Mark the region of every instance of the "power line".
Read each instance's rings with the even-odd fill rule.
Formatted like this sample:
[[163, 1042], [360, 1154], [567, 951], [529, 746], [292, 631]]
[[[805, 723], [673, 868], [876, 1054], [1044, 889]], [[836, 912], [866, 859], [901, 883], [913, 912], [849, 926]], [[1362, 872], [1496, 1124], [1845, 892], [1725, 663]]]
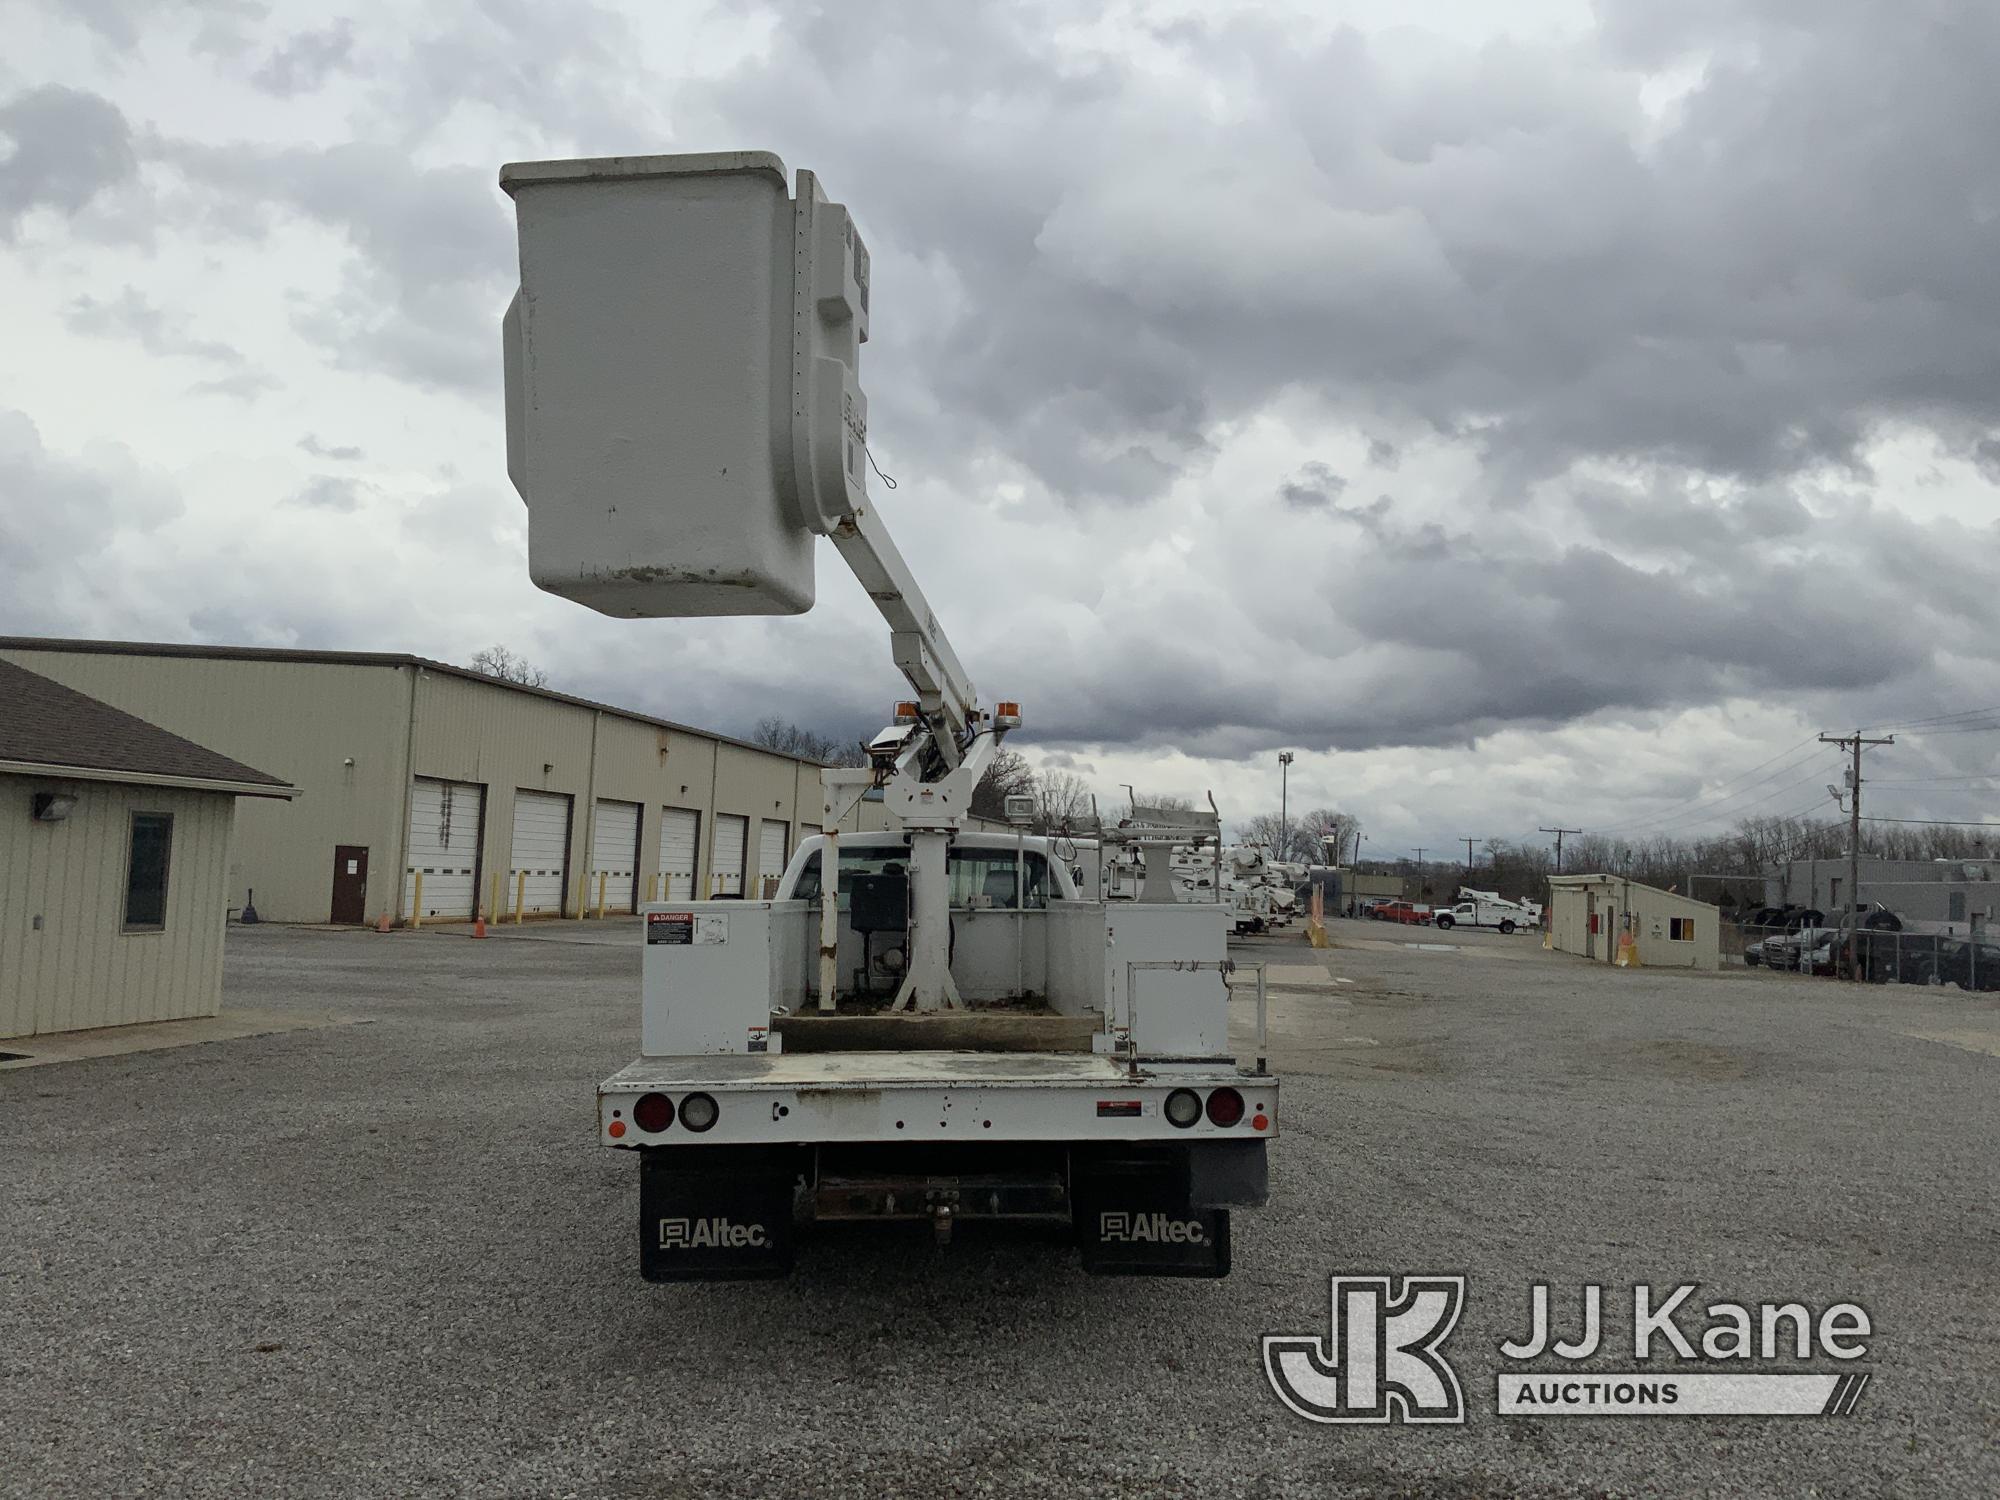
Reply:
[[[1645, 830], [1662, 823], [1679, 825], [1697, 814], [1703, 815], [1775, 779], [1808, 763], [1818, 753], [1815, 740], [1806, 740], [1742, 774], [1748, 776], [1795, 755], [1800, 749], [1808, 749], [1808, 754], [1743, 785], [1734, 791], [1723, 793], [1704, 792], [1682, 804], [1637, 819], [1610, 825], [1593, 831], [1608, 833], [1625, 833]], [[1723, 782], [1723, 786], [1744, 778], [1740, 775]]]
[[1555, 834], [1556, 843], [1555, 854], [1555, 873], [1560, 874], [1562, 870], [1562, 843], [1565, 835], [1581, 836], [1582, 829], [1573, 829], [1542, 827], [1537, 831]]
[[1908, 786], [1952, 783], [2000, 781], [2000, 775], [1988, 774], [1959, 775], [1924, 777], [1897, 779], [1874, 779], [1872, 784], [1879, 786]]
[[1876, 731], [1906, 729], [1915, 730], [1923, 726], [2000, 714], [2000, 704], [1992, 707], [1956, 711], [1903, 721], [1865, 726], [1865, 730]]
[[[1818, 778], [1822, 773], [1817, 768], [1803, 777], [1784, 783], [1747, 803], [1733, 809], [1728, 815], [1739, 820], [1745, 817], [1753, 810]], [[1718, 803], [1694, 816], [1659, 827], [1641, 831], [1643, 837], [1675, 837], [1712, 818], [1722, 803]], [[1753, 786], [1745, 788], [1745, 792], [1757, 789]], [[1812, 805], [1817, 806], [1822, 799], [1817, 799]], [[1791, 816], [1794, 814], [1781, 814], [1777, 816]]]
[[[1848, 908], [1858, 914], [1861, 909], [1859, 882], [1859, 855], [1863, 777], [1862, 772], [1862, 756], [1865, 748], [1890, 746], [1896, 743], [1893, 736], [1870, 738], [1857, 729], [1853, 735], [1843, 737], [1821, 733], [1819, 740], [1852, 752], [1852, 765], [1849, 774], [1849, 808], [1851, 825], [1849, 843], [1849, 879], [1847, 893]], [[1854, 947], [1851, 977], [1858, 983], [1861, 979], [1861, 962], [1858, 942]]]
[[2000, 828], [2000, 822], [1971, 820], [1943, 820], [1888, 817], [1870, 815], [1861, 817], [1860, 821], [1911, 825], [1982, 828], [1987, 827]]

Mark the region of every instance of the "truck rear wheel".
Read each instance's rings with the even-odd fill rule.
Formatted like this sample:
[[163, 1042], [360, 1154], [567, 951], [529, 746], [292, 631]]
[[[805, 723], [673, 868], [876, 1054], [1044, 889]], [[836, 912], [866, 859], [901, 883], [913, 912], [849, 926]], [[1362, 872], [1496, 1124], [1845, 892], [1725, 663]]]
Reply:
[[1499, 924], [1499, 931], [1504, 935], [1511, 935], [1516, 929], [1516, 923], [1511, 919], [1503, 918]]

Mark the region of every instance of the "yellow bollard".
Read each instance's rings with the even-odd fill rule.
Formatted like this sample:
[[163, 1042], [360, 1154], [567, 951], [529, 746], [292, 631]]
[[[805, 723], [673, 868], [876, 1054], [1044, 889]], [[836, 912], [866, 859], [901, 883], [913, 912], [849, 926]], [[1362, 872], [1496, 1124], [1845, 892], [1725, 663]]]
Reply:
[[516, 926], [520, 924], [523, 918], [525, 903], [525, 890], [526, 870], [516, 870], [516, 884], [514, 914], [514, 919]]
[[649, 878], [647, 901], [649, 905], [657, 902], [660, 877], [657, 872]]
[[409, 923], [413, 928], [422, 926], [422, 896], [423, 872], [419, 869], [414, 871], [413, 907]]
[[496, 922], [500, 919], [501, 913], [499, 904], [500, 886], [500, 878], [497, 870], [491, 873], [489, 880], [489, 895], [488, 908]]
[[587, 901], [587, 875], [579, 873], [576, 895], [576, 913], [579, 920], [587, 918], [588, 914]]

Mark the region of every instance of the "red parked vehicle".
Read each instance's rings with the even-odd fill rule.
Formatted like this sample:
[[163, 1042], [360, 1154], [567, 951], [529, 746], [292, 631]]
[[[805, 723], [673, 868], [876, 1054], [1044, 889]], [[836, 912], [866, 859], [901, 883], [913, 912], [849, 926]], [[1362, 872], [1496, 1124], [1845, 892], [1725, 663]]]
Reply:
[[1373, 913], [1376, 919], [1396, 922], [1408, 925], [1428, 925], [1433, 919], [1432, 907], [1399, 900], [1380, 904]]

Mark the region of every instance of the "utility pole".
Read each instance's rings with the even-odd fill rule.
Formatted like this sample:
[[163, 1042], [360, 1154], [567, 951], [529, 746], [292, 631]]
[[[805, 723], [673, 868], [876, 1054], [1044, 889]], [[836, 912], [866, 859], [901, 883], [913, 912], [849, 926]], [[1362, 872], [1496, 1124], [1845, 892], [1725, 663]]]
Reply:
[[1279, 752], [1278, 759], [1281, 769], [1281, 817], [1280, 846], [1276, 853], [1277, 860], [1283, 861], [1289, 858], [1289, 829], [1287, 796], [1288, 788], [1288, 769], [1294, 758], [1294, 753], [1287, 750]]
[[1475, 866], [1474, 849], [1475, 839], [1470, 837], [1461, 837], [1458, 841], [1465, 843], [1467, 850], [1467, 866], [1468, 876], [1472, 872]]
[[1853, 915], [1852, 930], [1854, 934], [1850, 939], [1851, 959], [1850, 977], [1857, 982], [1861, 979], [1861, 965], [1859, 933], [1861, 922], [1858, 874], [1862, 775], [1861, 760], [1863, 748], [1892, 745], [1895, 737], [1865, 738], [1858, 729], [1850, 736], [1833, 736], [1821, 732], [1818, 740], [1851, 751], [1852, 765], [1849, 774], [1850, 831], [1848, 904]]
[[1418, 891], [1420, 895], [1424, 889], [1423, 870], [1423, 864], [1424, 846], [1416, 846], [1414, 851], [1416, 857], [1417, 869]]
[[1565, 834], [1580, 836], [1583, 830], [1573, 829], [1542, 827], [1537, 831], [1555, 835], [1555, 873], [1559, 875], [1562, 871], [1562, 841]]

